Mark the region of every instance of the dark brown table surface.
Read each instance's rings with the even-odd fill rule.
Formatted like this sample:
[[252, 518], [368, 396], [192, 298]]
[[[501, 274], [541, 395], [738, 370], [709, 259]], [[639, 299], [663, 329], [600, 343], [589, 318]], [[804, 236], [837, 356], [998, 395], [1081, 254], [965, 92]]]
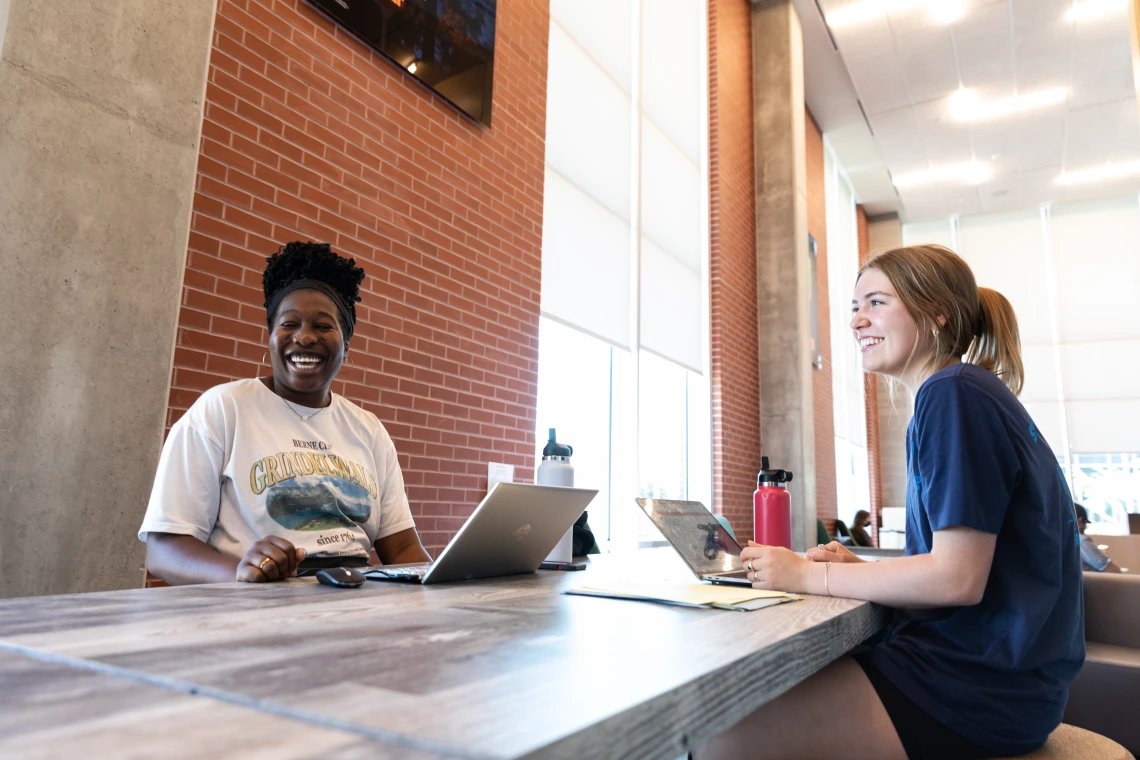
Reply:
[[559, 590], [587, 582], [656, 575], [685, 579], [684, 570], [670, 549], [653, 549], [630, 557], [601, 557], [584, 572], [554, 572], [428, 587], [372, 582], [359, 589], [333, 589], [302, 579], [276, 584], [222, 584], [2, 600], [0, 613], [0, 754], [59, 756], [84, 746], [114, 756], [251, 756], [296, 757], [675, 758], [816, 672], [883, 627], [885, 611], [862, 601], [815, 597], [753, 612], [733, 612], [564, 595]]

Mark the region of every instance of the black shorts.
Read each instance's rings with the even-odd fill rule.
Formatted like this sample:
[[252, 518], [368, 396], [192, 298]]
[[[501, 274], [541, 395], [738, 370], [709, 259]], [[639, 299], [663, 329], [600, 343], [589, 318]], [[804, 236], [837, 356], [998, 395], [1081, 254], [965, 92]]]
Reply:
[[865, 654], [855, 654], [854, 659], [862, 668], [876, 692], [893, 724], [909, 760], [981, 760], [1002, 756], [972, 742], [938, 721], [907, 697], [872, 664], [868, 660]]

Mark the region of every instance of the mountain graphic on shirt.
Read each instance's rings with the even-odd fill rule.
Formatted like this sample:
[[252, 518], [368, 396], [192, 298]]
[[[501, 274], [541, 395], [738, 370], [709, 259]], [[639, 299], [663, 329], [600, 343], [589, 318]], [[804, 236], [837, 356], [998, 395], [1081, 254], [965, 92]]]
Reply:
[[346, 480], [327, 477], [303, 477], [294, 479], [289, 485], [278, 484], [269, 488], [266, 495], [266, 511], [277, 523], [290, 530], [303, 531], [315, 531], [339, 528], [352, 528], [367, 521], [371, 513], [371, 501], [366, 488]]

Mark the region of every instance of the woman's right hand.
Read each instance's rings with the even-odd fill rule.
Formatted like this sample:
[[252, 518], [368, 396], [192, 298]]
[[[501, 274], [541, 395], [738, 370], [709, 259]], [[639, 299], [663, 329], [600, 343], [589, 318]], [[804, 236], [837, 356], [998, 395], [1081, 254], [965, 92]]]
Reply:
[[852, 563], [865, 562], [846, 547], [837, 541], [832, 541], [826, 545], [820, 546], [809, 549], [806, 554], [806, 558], [810, 561], [821, 562]]
[[280, 580], [294, 576], [297, 571], [298, 563], [305, 558], [306, 553], [304, 549], [296, 548], [291, 542], [276, 536], [268, 536], [252, 544], [240, 561], [236, 571], [236, 580], [246, 582], [264, 582]]

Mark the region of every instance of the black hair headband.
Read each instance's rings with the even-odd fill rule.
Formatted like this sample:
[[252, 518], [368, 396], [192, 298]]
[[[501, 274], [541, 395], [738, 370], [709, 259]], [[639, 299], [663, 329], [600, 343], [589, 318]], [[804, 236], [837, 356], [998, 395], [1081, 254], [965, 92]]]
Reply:
[[278, 289], [272, 296], [267, 305], [267, 321], [269, 329], [272, 330], [272, 323], [282, 300], [290, 293], [299, 289], [314, 289], [328, 296], [334, 303], [338, 311], [344, 341], [348, 342], [353, 334], [356, 320], [353, 311], [345, 301], [341, 294], [333, 287], [327, 283], [312, 279], [298, 279]]

